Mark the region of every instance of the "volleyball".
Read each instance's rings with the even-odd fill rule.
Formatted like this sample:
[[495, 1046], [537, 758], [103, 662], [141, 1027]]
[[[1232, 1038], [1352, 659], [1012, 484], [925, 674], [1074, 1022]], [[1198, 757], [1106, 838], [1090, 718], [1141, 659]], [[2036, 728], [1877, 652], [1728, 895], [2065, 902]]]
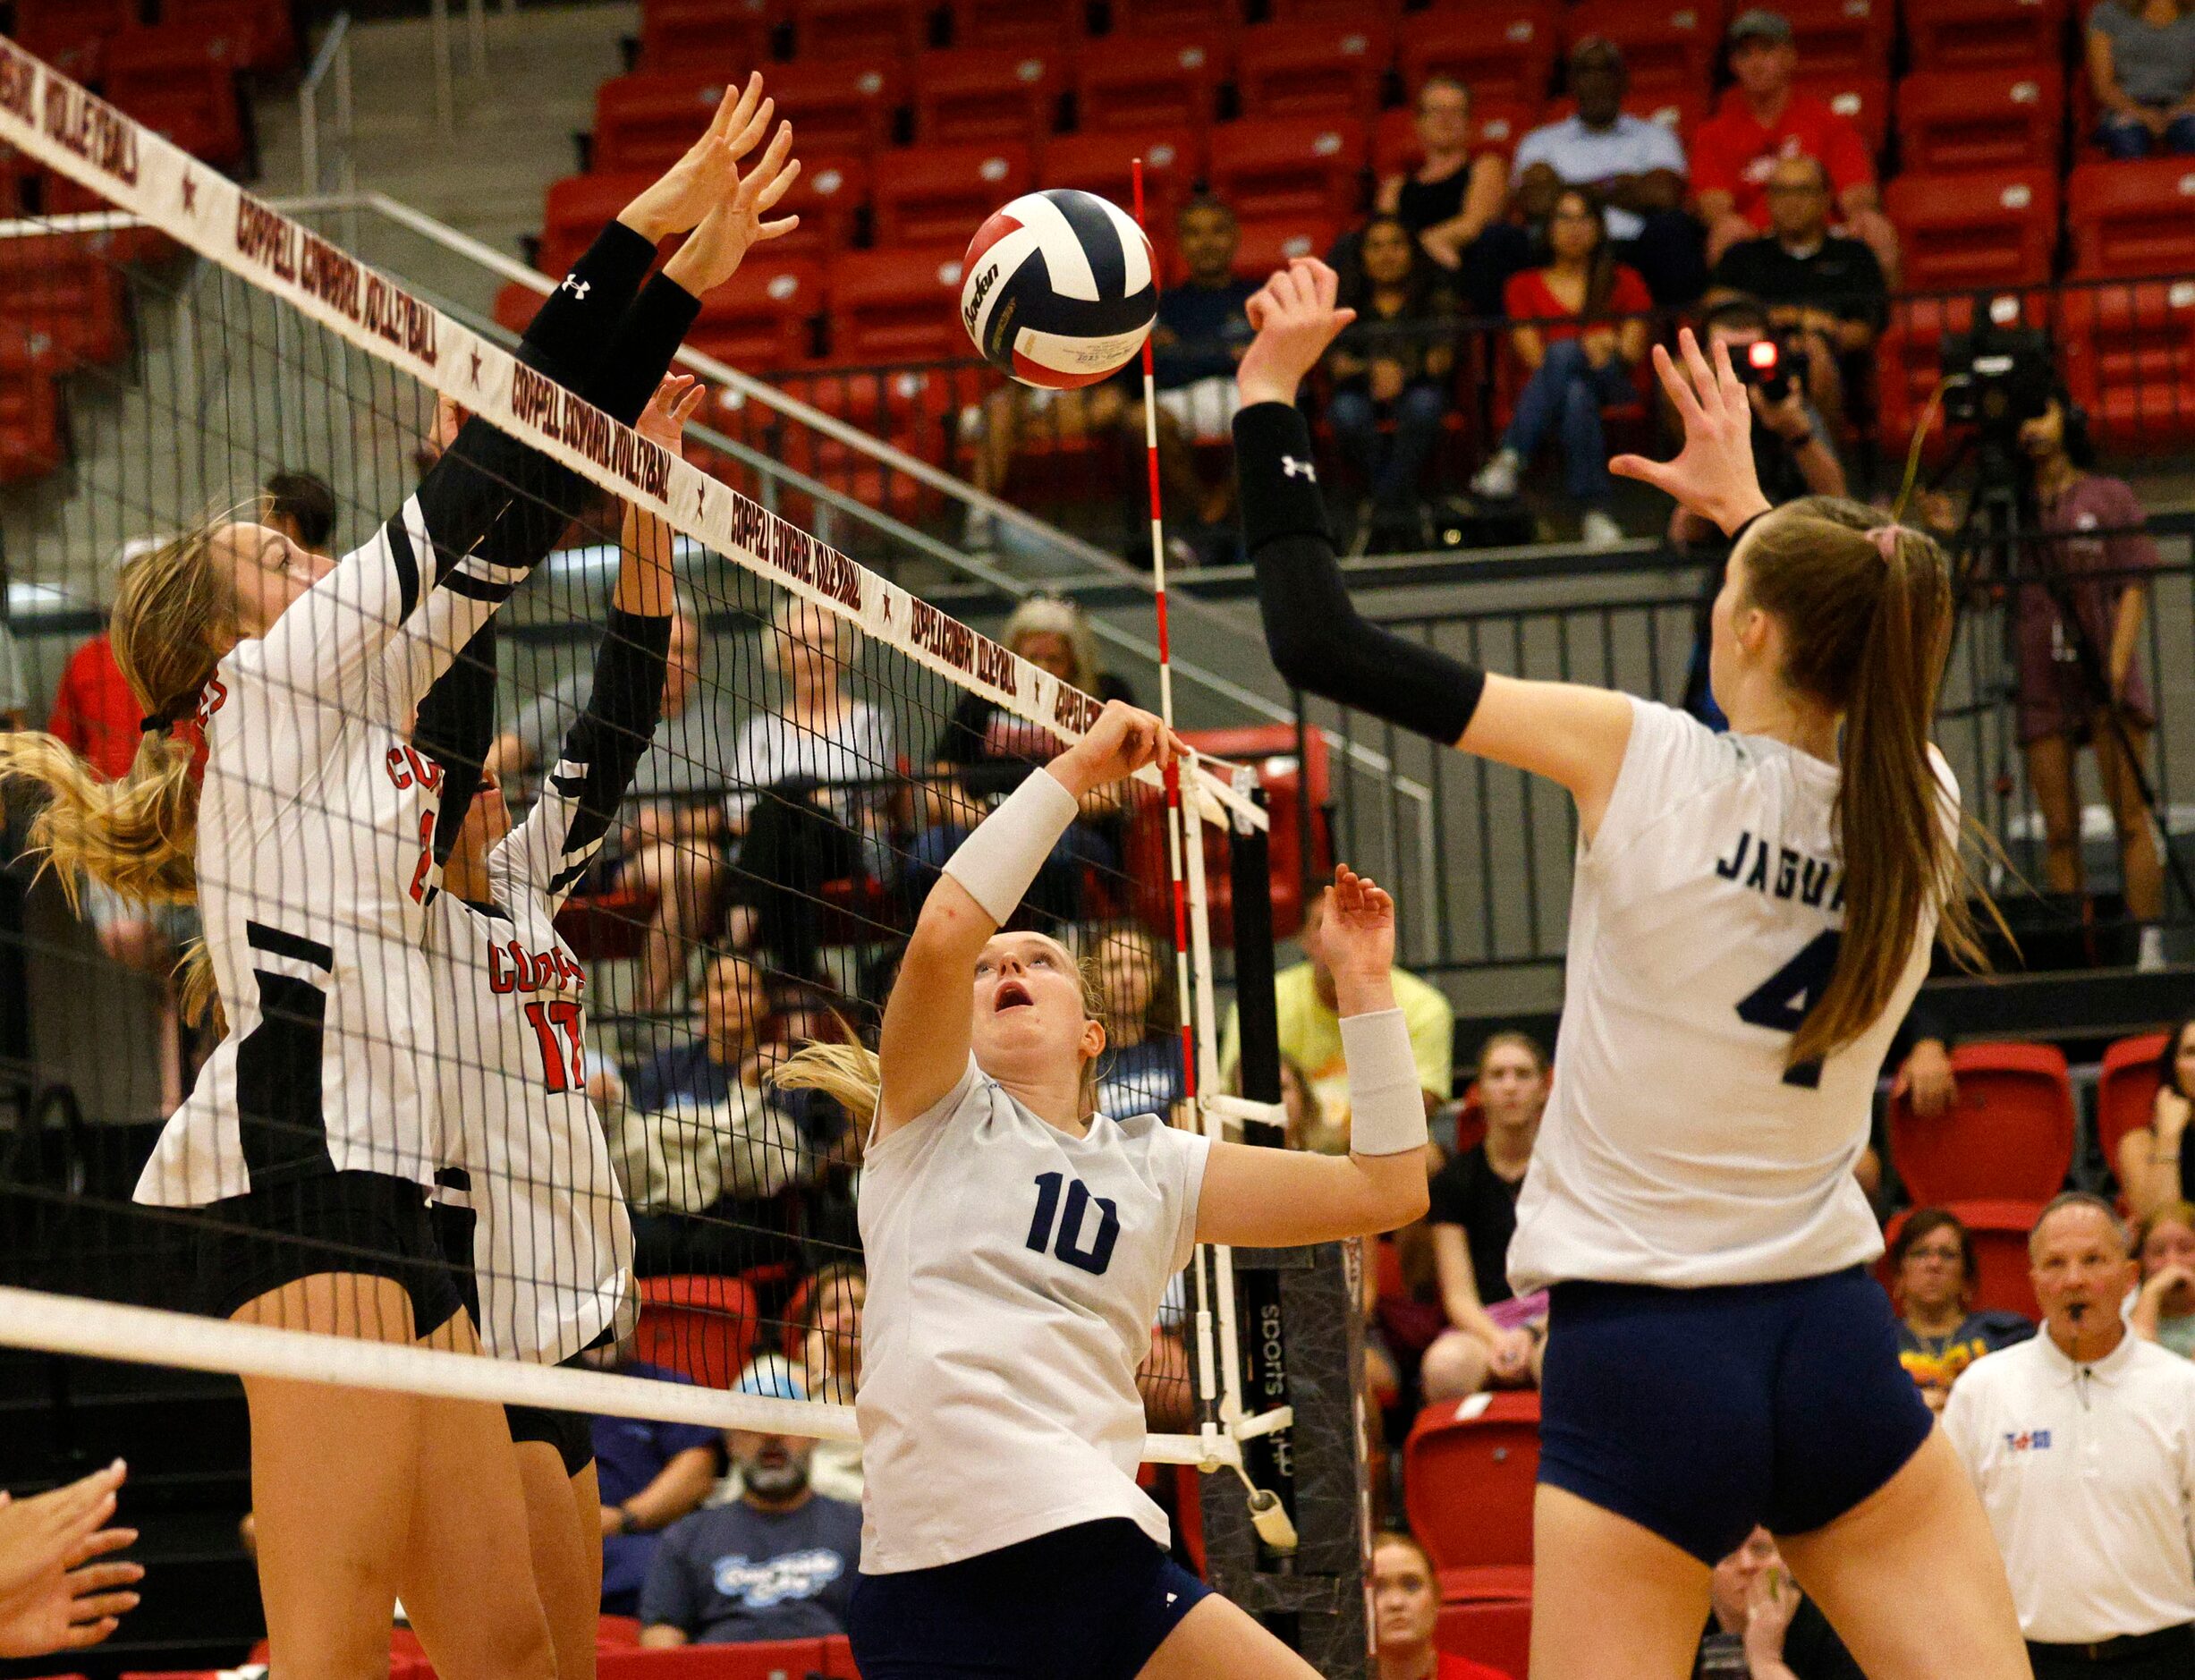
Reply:
[[1119, 369], [1142, 347], [1155, 318], [1157, 295], [1153, 246], [1133, 219], [1107, 199], [1076, 189], [1052, 189], [1019, 197], [988, 217], [972, 239], [964, 261], [961, 313], [965, 329], [987, 361], [1021, 383], [1046, 389], [1069, 389], [1092, 385]]

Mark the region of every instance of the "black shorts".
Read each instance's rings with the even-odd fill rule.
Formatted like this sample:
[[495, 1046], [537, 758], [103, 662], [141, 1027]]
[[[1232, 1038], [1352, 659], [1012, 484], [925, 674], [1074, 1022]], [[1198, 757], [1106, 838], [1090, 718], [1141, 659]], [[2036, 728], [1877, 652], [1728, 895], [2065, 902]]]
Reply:
[[1074, 1525], [958, 1562], [928, 1569], [858, 1577], [851, 1603], [849, 1631], [854, 1660], [865, 1680], [1133, 1680], [1175, 1625], [1212, 1590], [1178, 1565], [1132, 1522], [1116, 1518]]
[[1737, 1548], [1757, 1523], [1779, 1535], [1805, 1534], [1843, 1515], [1885, 1485], [1927, 1440], [1934, 1420], [1899, 1362], [1893, 1310], [1882, 1290], [1860, 1267], [1829, 1275], [1776, 1283], [1686, 1289], [1587, 1282], [1559, 1283], [1553, 1290], [1542, 1384], [1540, 1480], [1638, 1523], [1711, 1565]]
[[459, 1295], [431, 1228], [422, 1187], [407, 1178], [364, 1171], [320, 1173], [212, 1202], [198, 1209], [192, 1307], [211, 1316], [228, 1319], [247, 1302], [302, 1277], [342, 1272], [391, 1278], [403, 1285], [411, 1300], [414, 1339], [421, 1339], [447, 1323], [461, 1309]]
[[590, 1415], [572, 1411], [508, 1404], [504, 1407], [513, 1443], [541, 1442], [556, 1449], [567, 1477], [578, 1477], [594, 1460]]

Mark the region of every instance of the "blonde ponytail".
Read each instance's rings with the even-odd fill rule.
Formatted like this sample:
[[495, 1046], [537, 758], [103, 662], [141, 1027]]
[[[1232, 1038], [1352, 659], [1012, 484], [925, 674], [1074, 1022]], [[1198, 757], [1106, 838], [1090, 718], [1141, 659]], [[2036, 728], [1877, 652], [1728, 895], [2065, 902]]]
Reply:
[[835, 1100], [847, 1111], [865, 1135], [875, 1116], [881, 1083], [881, 1065], [876, 1053], [855, 1042], [809, 1042], [790, 1056], [765, 1078], [774, 1090], [814, 1090]]

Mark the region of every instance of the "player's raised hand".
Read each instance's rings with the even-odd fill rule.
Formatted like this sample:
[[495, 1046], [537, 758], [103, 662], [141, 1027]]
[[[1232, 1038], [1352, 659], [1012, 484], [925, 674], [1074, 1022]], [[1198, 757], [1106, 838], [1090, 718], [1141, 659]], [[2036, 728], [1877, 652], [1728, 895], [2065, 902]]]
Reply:
[[1121, 780], [1148, 765], [1165, 763], [1183, 753], [1178, 740], [1157, 716], [1118, 700], [1109, 701], [1088, 734], [1047, 766], [1051, 774], [1079, 798], [1095, 789]]
[[724, 202], [738, 183], [737, 165], [767, 132], [775, 102], [763, 96], [763, 79], [758, 71], [739, 89], [727, 88], [707, 130], [667, 171], [628, 204], [618, 219], [653, 242], [695, 227]]
[[1338, 866], [1317, 936], [1325, 961], [1339, 983], [1342, 979], [1385, 980], [1393, 967], [1395, 928], [1394, 904], [1390, 895], [1369, 878], [1361, 877], [1344, 864]]
[[73, 1566], [75, 1549], [114, 1513], [127, 1468], [119, 1460], [70, 1484], [39, 1495], [0, 1505], [0, 1599], [18, 1592], [55, 1565]]
[[1610, 471], [1653, 485], [1697, 514], [1714, 521], [1728, 534], [1769, 505], [1759, 488], [1751, 440], [1752, 408], [1746, 386], [1738, 378], [1725, 344], [1714, 345], [1712, 362], [1690, 327], [1678, 335], [1682, 365], [1662, 345], [1654, 346], [1653, 361], [1661, 383], [1683, 426], [1684, 444], [1676, 460], [1660, 463], [1635, 454], [1622, 454], [1609, 462]]
[[697, 298], [729, 280], [753, 245], [781, 237], [799, 226], [798, 215], [766, 219], [800, 176], [801, 164], [791, 154], [792, 133], [790, 123], [780, 123], [767, 149], [716, 208], [712, 209], [665, 266], [665, 274]]
[[682, 454], [682, 431], [707, 394], [707, 388], [697, 377], [673, 372], [662, 381], [634, 427], [640, 434], [678, 455]]
[[1338, 277], [1331, 267], [1315, 258], [1295, 258], [1246, 302], [1246, 315], [1257, 335], [1237, 368], [1238, 390], [1244, 405], [1267, 401], [1293, 402], [1301, 380], [1318, 362], [1336, 335], [1356, 318], [1354, 310], [1336, 307]]
[[106, 1640], [116, 1628], [120, 1616], [139, 1604], [139, 1595], [130, 1589], [144, 1577], [143, 1567], [131, 1562], [95, 1562], [135, 1542], [139, 1533], [133, 1529], [108, 1529], [86, 1534], [27, 1586], [0, 1599], [0, 1657], [30, 1657], [88, 1647]]

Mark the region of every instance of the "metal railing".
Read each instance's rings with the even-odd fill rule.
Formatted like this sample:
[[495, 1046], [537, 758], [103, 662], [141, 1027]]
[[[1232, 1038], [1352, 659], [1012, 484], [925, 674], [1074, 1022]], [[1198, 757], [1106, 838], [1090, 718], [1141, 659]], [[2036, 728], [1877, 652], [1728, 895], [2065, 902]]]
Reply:
[[[298, 88], [298, 105], [302, 191], [309, 197], [329, 191], [354, 193], [358, 184], [350, 13], [343, 11], [335, 16]], [[323, 174], [320, 93], [332, 81], [335, 109], [331, 150], [335, 162], [334, 181]]]

